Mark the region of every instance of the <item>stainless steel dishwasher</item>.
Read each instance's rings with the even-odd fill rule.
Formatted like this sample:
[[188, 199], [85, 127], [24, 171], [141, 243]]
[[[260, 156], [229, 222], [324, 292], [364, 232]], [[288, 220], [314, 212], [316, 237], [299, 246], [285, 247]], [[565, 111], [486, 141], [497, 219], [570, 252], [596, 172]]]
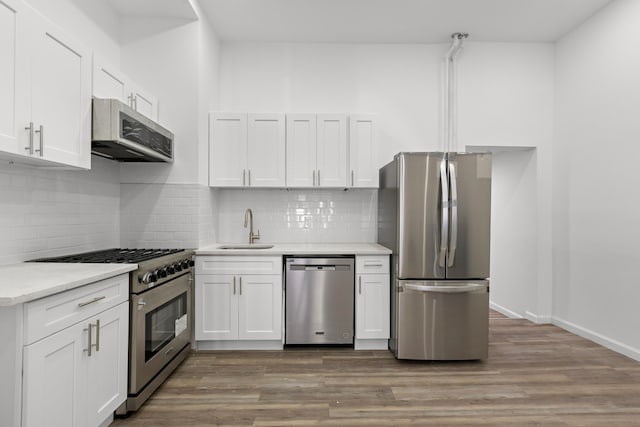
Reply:
[[354, 334], [354, 257], [285, 257], [285, 344], [353, 344]]

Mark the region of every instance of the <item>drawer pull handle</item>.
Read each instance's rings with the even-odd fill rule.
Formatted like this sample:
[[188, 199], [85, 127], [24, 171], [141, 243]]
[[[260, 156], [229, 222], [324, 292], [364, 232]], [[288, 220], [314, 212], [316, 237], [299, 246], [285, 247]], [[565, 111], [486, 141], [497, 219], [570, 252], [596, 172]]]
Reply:
[[78, 303], [78, 307], [83, 307], [91, 304], [106, 298], [106, 296], [98, 296], [100, 297], [96, 297], [91, 300], [84, 302]]
[[364, 266], [367, 267], [383, 267], [383, 264], [376, 263], [376, 264], [369, 263], [365, 263]]

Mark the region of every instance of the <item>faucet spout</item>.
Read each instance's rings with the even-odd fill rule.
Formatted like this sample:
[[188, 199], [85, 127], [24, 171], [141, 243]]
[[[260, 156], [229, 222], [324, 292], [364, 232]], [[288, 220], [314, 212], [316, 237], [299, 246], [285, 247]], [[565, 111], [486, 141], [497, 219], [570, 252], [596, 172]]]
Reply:
[[249, 244], [253, 244], [255, 240], [260, 239], [260, 234], [259, 229], [257, 234], [254, 234], [253, 229], [253, 214], [251, 209], [247, 208], [245, 212], [244, 223], [244, 228], [247, 228], [247, 225], [249, 225]]

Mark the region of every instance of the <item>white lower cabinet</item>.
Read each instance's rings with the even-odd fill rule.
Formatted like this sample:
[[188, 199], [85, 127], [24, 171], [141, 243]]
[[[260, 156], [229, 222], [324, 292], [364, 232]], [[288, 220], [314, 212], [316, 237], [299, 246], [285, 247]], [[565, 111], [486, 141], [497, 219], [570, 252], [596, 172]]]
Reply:
[[355, 316], [355, 349], [387, 349], [390, 327], [390, 289], [389, 256], [356, 256]]
[[38, 299], [11, 306], [0, 306], [0, 339], [4, 346], [0, 351], [0, 427], [54, 426], [97, 427], [111, 422], [115, 409], [127, 399], [129, 315], [129, 274], [126, 273]]
[[23, 408], [22, 426], [41, 426], [45, 425], [66, 426], [97, 426], [107, 419], [126, 398], [127, 370], [128, 302], [124, 302], [116, 306], [34, 343], [24, 347]]
[[199, 349], [218, 348], [262, 348], [257, 342], [272, 342], [266, 345], [271, 348], [282, 346], [282, 262], [281, 257], [201, 256], [196, 258], [195, 311], [195, 336]]

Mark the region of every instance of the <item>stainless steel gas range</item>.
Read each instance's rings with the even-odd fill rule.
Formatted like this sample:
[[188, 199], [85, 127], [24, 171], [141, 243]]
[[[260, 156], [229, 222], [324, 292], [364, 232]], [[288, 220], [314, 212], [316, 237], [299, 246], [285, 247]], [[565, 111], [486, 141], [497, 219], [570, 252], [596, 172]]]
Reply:
[[130, 273], [130, 311], [128, 399], [116, 412], [119, 416], [131, 411], [136, 411], [189, 354], [192, 332], [192, 311], [193, 251], [181, 249], [110, 249], [58, 257], [33, 260], [39, 262], [94, 263], [138, 263], [138, 269]]

